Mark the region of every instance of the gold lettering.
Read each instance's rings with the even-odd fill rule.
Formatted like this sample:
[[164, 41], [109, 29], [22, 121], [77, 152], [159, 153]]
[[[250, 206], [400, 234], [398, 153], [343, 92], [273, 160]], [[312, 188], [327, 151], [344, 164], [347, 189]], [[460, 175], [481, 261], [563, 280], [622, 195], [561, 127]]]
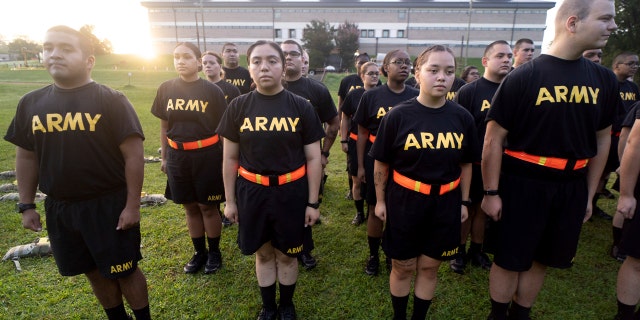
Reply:
[[434, 138], [433, 134], [428, 132], [421, 132], [421, 139], [423, 148], [427, 148], [428, 147], [432, 149], [434, 149], [434, 147], [432, 143]]
[[176, 104], [175, 109], [178, 110], [184, 110], [184, 108], [185, 100], [183, 99], [176, 99]]
[[437, 142], [436, 147], [437, 149], [444, 148], [454, 148], [454, 141], [453, 136], [450, 132], [444, 133], [440, 133], [439, 131], [437, 138]]
[[98, 122], [101, 117], [101, 114], [96, 114], [95, 117], [92, 118], [90, 114], [89, 113], [85, 113], [85, 117], [89, 124], [89, 131], [95, 131], [97, 122]]
[[41, 131], [46, 134], [46, 130], [40, 119], [37, 115], [34, 115], [32, 119], [32, 133], [36, 134], [34, 133], [37, 131]]
[[568, 91], [568, 88], [565, 86], [556, 86], [554, 87], [555, 91], [556, 102], [567, 102], [566, 96]]
[[62, 116], [59, 114], [47, 114], [47, 131], [50, 132], [54, 132], [54, 128], [56, 132], [57, 131], [62, 131], [62, 126], [61, 128], [60, 124], [62, 121]]
[[244, 86], [245, 80], [243, 79], [233, 79], [230, 81], [233, 85], [238, 86]]
[[386, 111], [384, 107], [380, 107], [378, 110], [377, 115], [377, 119], [379, 119], [385, 116], [387, 111]]
[[591, 103], [593, 104], [597, 104], [597, 101], [599, 92], [599, 88], [593, 89], [595, 88], [589, 87], [588, 86], [592, 99]]
[[456, 92], [449, 91], [451, 92], [447, 92], [446, 99], [447, 100], [453, 100], [453, 99], [455, 96]]
[[464, 134], [462, 133], [458, 133], [454, 132], [453, 134], [455, 138], [458, 145], [458, 149], [461, 149], [462, 145], [462, 141], [464, 140]]
[[297, 125], [299, 121], [299, 119], [298, 117], [294, 118], [287, 117], [287, 119], [290, 125], [291, 129], [292, 132], [296, 132]]
[[286, 128], [287, 122], [285, 118], [283, 117], [279, 119], [275, 118], [271, 121], [271, 124], [269, 128], [270, 131], [278, 131], [282, 131], [284, 127], [285, 132], [286, 131], [288, 131], [288, 128]]
[[172, 110], [174, 110], [175, 109], [173, 104], [173, 100], [171, 99], [170, 98], [167, 102], [167, 111]]
[[67, 113], [65, 116], [63, 128], [64, 132], [70, 128], [72, 130], [76, 130], [76, 126], [81, 130], [85, 130], [84, 125], [82, 121], [82, 116], [80, 113], [76, 113], [73, 117], [71, 113]]
[[543, 87], [539, 89], [539, 92], [537, 100], [535, 105], [538, 106], [540, 106], [543, 101], [547, 101], [551, 103], [555, 103], [555, 101], [548, 90], [545, 88]]
[[190, 111], [198, 111], [200, 110], [199, 105], [199, 101], [197, 100], [188, 100], [186, 105], [185, 110]]
[[571, 91], [570, 97], [570, 101], [577, 103], [588, 103], [589, 98], [587, 95], [587, 87], [585, 86], [577, 87], [579, 86], [574, 86]]
[[490, 109], [491, 106], [490, 101], [486, 100], [483, 100], [481, 108], [481, 112], [485, 110]]
[[300, 246], [293, 248], [289, 248], [287, 251], [288, 254], [293, 254], [300, 253], [302, 251], [303, 245], [300, 245]]
[[268, 121], [269, 120], [265, 117], [256, 117], [255, 130], [257, 131], [261, 131], [259, 130], [265, 131], [267, 130], [265, 125]]
[[411, 146], [412, 147], [419, 149], [421, 148], [415, 136], [415, 135], [410, 133], [409, 135], [408, 133], [405, 143], [404, 150], [408, 150]]
[[247, 118], [245, 118], [243, 122], [243, 124], [240, 128], [240, 132], [242, 132], [245, 130], [254, 131], [253, 127], [251, 123], [251, 119]]

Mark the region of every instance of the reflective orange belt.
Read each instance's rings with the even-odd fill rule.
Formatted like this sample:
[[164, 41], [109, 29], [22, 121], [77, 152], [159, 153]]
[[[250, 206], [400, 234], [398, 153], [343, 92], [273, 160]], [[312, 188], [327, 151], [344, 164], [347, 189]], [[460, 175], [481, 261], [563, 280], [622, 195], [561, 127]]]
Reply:
[[358, 139], [358, 135], [355, 133], [350, 133], [349, 136], [349, 138], [355, 141], [359, 140]]
[[210, 146], [215, 144], [219, 141], [219, 137], [217, 134], [208, 138], [196, 141], [188, 142], [178, 142], [171, 139], [167, 137], [168, 142], [169, 146], [174, 149], [181, 150], [193, 150], [202, 148]]
[[546, 157], [531, 155], [521, 151], [513, 151], [505, 148], [505, 154], [521, 160], [535, 164], [560, 170], [578, 170], [586, 167], [588, 163], [589, 159], [570, 160], [568, 159], [550, 157]]
[[376, 136], [371, 134], [369, 136], [369, 140], [371, 143], [375, 143], [374, 142], [376, 138]]
[[402, 175], [394, 170], [393, 173], [393, 180], [401, 186], [414, 191], [422, 193], [428, 195], [437, 194], [442, 195], [455, 189], [459, 186], [460, 178], [446, 184], [439, 185], [422, 183], [422, 182], [414, 180]]
[[295, 181], [303, 177], [306, 173], [306, 169], [305, 164], [299, 168], [291, 172], [277, 176], [267, 176], [254, 173], [248, 171], [240, 165], [238, 172], [240, 176], [249, 181], [265, 186], [273, 186], [282, 185], [291, 182]]

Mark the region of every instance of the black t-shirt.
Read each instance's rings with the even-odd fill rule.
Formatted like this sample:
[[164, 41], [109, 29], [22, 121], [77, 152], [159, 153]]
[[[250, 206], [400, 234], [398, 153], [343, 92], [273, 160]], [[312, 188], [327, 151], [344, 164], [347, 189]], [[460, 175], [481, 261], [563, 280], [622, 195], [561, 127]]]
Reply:
[[417, 83], [417, 79], [414, 77], [410, 77], [405, 81], [405, 85], [412, 87], [417, 88], [419, 87]]
[[343, 113], [351, 119], [349, 126], [349, 132], [357, 134], [357, 129], [358, 125], [354, 120], [353, 122], [353, 117], [357, 109], [359, 103], [362, 96], [366, 90], [363, 87], [351, 90], [346, 96], [344, 100], [341, 108], [341, 112]]
[[235, 86], [227, 82], [223, 79], [215, 83], [223, 92], [225, 97], [225, 101], [226, 101], [228, 105], [232, 100], [241, 94], [239, 89]]
[[418, 96], [419, 92], [417, 89], [406, 86], [402, 93], [396, 93], [390, 90], [387, 84], [385, 84], [368, 90], [362, 95], [357, 109], [352, 119], [358, 124], [368, 129], [371, 135], [376, 135], [380, 122], [387, 112], [399, 103]]
[[35, 152], [38, 161], [39, 189], [50, 197], [65, 200], [88, 199], [126, 187], [125, 162], [119, 147], [126, 138], [133, 135], [144, 137], [141, 125], [131, 104], [123, 94], [100, 84], [93, 82], [74, 89], [62, 89], [52, 85], [27, 93], [18, 104], [16, 114], [9, 127], [4, 139], [24, 149]]
[[457, 78], [454, 78], [454, 81], [450, 90], [447, 94], [446, 99], [449, 100], [453, 100], [454, 97], [458, 90], [467, 84], [463, 79], [459, 78], [455, 77]]
[[633, 104], [640, 100], [640, 91], [637, 85], [631, 81], [626, 80], [618, 83], [619, 85], [620, 100], [621, 102], [617, 107], [617, 111], [614, 120], [612, 130], [614, 132], [620, 132], [622, 124], [625, 118], [629, 113]]
[[312, 104], [316, 111], [321, 122], [324, 123], [332, 119], [338, 115], [335, 104], [328, 89], [325, 85], [318, 81], [303, 77], [299, 79], [291, 82], [287, 81], [286, 89], [308, 100]]
[[167, 137], [175, 141], [184, 142], [196, 141], [210, 137], [215, 134], [215, 130], [227, 106], [223, 92], [218, 86], [204, 79], [199, 79], [193, 82], [186, 82], [179, 78], [175, 78], [164, 82], [159, 87], [151, 110], [152, 114], [161, 119], [168, 121]]
[[242, 94], [248, 93], [251, 89], [252, 80], [249, 72], [246, 68], [239, 66], [236, 68], [232, 69], [222, 66], [225, 73], [224, 80], [230, 83], [238, 88]]
[[461, 164], [481, 161], [476, 147], [479, 145], [473, 118], [469, 112], [454, 102], [447, 100], [443, 106], [435, 109], [424, 106], [414, 98], [397, 105], [383, 118], [377, 135], [369, 154], [376, 160], [389, 164], [390, 170], [394, 170], [412, 179], [424, 182], [441, 184], [453, 181], [461, 176]]
[[460, 88], [454, 98], [454, 101], [461, 105], [471, 113], [474, 119], [477, 130], [477, 135], [481, 145], [486, 131], [486, 116], [491, 106], [491, 101], [500, 84], [490, 81], [483, 77]]
[[[363, 82], [361, 78], [358, 74], [353, 74], [344, 77], [341, 81], [339, 87], [338, 92], [338, 96], [344, 100], [349, 92], [355, 89], [363, 88], [364, 86]], [[380, 80], [378, 80], [377, 86], [382, 84]]]
[[632, 105], [622, 124], [622, 128], [627, 127], [632, 127], [637, 117], [640, 113], [638, 113], [640, 110], [640, 100]]
[[271, 96], [263, 95], [255, 91], [240, 96], [232, 101], [224, 115], [217, 130], [218, 133], [229, 140], [239, 144], [239, 165], [251, 172], [267, 175], [278, 175], [293, 171], [306, 163], [306, 157], [304, 151], [304, 146], [318, 141], [325, 136], [316, 113], [308, 101], [284, 89], [281, 93]]
[[615, 106], [619, 100], [617, 80], [611, 70], [583, 58], [576, 60], [565, 60], [544, 54], [526, 64], [519, 66], [504, 79], [495, 95], [487, 116], [488, 121], [493, 120], [508, 131], [506, 139], [508, 148], [517, 151], [523, 151], [533, 155], [573, 159], [582, 159], [591, 158], [597, 154], [596, 131], [604, 129], [612, 124]]

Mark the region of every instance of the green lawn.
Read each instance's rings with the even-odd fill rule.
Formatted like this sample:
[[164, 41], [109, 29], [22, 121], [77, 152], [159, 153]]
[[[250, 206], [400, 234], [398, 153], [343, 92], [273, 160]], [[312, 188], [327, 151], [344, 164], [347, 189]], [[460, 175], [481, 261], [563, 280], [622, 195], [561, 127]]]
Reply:
[[[260, 307], [260, 300], [254, 268], [254, 256], [241, 256], [236, 245], [237, 226], [223, 229], [221, 244], [224, 262], [223, 270], [213, 275], [185, 275], [181, 269], [193, 253], [182, 208], [169, 202], [165, 206], [142, 208], [142, 251], [144, 258], [140, 265], [148, 279], [152, 315], [158, 319], [254, 319]], [[318, 267], [311, 271], [301, 270], [295, 300], [300, 319], [388, 319], [392, 316], [386, 272], [376, 277], [365, 276], [363, 269], [368, 252], [365, 226], [355, 227], [349, 224], [354, 214], [353, 203], [344, 199], [348, 186], [345, 171], [345, 157], [336, 143], [332, 151], [328, 170], [329, 178], [322, 207], [322, 224], [314, 228], [315, 254], [319, 262]], [[571, 270], [551, 270], [531, 316], [536, 319], [609, 319], [614, 315], [616, 306], [615, 285], [619, 264], [607, 256], [612, 231], [609, 223], [597, 218], [585, 224], [575, 265]], [[10, 261], [0, 262], [0, 319], [105, 319], [85, 277], [62, 278], [57, 271], [52, 257], [21, 259], [22, 272], [17, 272]], [[159, 145], [159, 122], [149, 111], [159, 83], [175, 76], [168, 58], [148, 63], [125, 57], [98, 57], [99, 64], [93, 75], [94, 80], [124, 92], [136, 108], [146, 134], [145, 149], [146, 156], [156, 156]], [[473, 268], [464, 276], [453, 274], [444, 263], [440, 271], [436, 297], [429, 313], [429, 319], [485, 319], [489, 309], [488, 272]], [[0, 68], [0, 131], [4, 136], [20, 96], [51, 81], [44, 70], [11, 71], [7, 68]], [[28, 243], [46, 234], [46, 230], [38, 234], [22, 229], [19, 214], [14, 213], [14, 203], [2, 202], [0, 206], [0, 253], [13, 246]], [[164, 191], [165, 179], [157, 162], [146, 166], [144, 192], [159, 193]], [[15, 153], [13, 146], [3, 140], [0, 144], [0, 171], [13, 170]], [[337, 102], [337, 88], [342, 74], [329, 74], [325, 80]], [[614, 200], [601, 200], [601, 206], [608, 212], [614, 212]]]

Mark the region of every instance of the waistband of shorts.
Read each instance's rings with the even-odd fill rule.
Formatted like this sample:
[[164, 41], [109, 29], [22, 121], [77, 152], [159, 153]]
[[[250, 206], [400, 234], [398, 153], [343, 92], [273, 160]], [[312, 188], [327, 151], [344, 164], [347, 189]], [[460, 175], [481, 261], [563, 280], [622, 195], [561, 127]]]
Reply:
[[47, 200], [57, 202], [77, 202], [88, 201], [114, 195], [122, 192], [126, 193], [127, 191], [126, 185], [123, 187], [119, 187], [115, 189], [109, 190], [99, 193], [88, 195], [76, 197], [68, 197], [60, 198], [47, 195]]

